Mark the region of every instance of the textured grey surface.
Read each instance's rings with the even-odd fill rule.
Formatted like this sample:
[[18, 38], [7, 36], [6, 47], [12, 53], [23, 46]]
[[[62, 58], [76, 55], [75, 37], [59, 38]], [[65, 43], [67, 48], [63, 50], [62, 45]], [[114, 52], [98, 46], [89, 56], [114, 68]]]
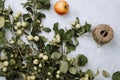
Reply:
[[[107, 70], [112, 76], [112, 73], [118, 70], [120, 70], [120, 48], [120, 26], [120, 0], [65, 0], [69, 3], [70, 9], [69, 13], [65, 15], [61, 16], [55, 13], [53, 9], [53, 6], [56, 1], [59, 1], [57, 0], [51, 0], [52, 7], [51, 8], [49, 11], [44, 11], [45, 14], [46, 12], [47, 17], [44, 21], [44, 25], [52, 28], [52, 26], [55, 22], [59, 22], [61, 28], [67, 27], [68, 28], [70, 27], [70, 23], [75, 20], [76, 17], [79, 17], [81, 21], [81, 24], [83, 24], [85, 20], [92, 24], [92, 29], [97, 25], [103, 23], [109, 24], [113, 29], [115, 34], [114, 33], [114, 38], [110, 43], [98, 48], [97, 45], [93, 39], [91, 34], [87, 34], [82, 36], [79, 38], [80, 44], [76, 51], [71, 53], [69, 56], [77, 56], [77, 54], [81, 53], [86, 55], [88, 57], [89, 61], [88, 65], [84, 68], [84, 70], [89, 68], [95, 71], [96, 71], [98, 67], [101, 73], [102, 70]], [[23, 10], [21, 5], [19, 4], [26, 1], [27, 0], [25, 0], [7, 0], [7, 5], [9, 4], [15, 12], [20, 11], [25, 12], [27, 11]], [[105, 78], [100, 75], [94, 80], [111, 80], [111, 76], [110, 78]], [[50, 36], [49, 38], [52, 39], [53, 35], [53, 33], [51, 33], [46, 35], [47, 37]], [[0, 80], [4, 80], [5, 79], [1, 79], [0, 77]]]

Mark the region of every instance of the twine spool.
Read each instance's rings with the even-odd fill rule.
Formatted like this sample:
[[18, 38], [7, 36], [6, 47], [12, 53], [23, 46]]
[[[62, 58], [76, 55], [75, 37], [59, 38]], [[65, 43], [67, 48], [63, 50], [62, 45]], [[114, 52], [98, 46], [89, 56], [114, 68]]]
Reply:
[[108, 25], [106, 24], [101, 24], [97, 26], [96, 27], [93, 31], [92, 34], [94, 39], [98, 45], [98, 47], [102, 46], [104, 44], [108, 43], [113, 39], [114, 33], [113, 29]]

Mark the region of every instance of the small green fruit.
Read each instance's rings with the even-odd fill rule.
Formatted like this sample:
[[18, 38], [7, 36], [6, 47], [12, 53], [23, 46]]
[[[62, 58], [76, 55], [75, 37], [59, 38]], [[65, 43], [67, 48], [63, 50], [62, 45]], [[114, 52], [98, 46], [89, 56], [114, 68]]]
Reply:
[[9, 64], [9, 62], [8, 61], [4, 61], [3, 64], [6, 68]]

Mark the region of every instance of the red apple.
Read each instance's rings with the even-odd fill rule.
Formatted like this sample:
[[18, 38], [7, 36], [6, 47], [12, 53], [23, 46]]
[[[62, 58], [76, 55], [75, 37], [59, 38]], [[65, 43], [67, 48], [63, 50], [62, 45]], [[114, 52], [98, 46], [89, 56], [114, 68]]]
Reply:
[[64, 0], [59, 0], [61, 1], [56, 2], [54, 6], [54, 8], [55, 12], [61, 15], [65, 14], [69, 11], [69, 7], [68, 3]]

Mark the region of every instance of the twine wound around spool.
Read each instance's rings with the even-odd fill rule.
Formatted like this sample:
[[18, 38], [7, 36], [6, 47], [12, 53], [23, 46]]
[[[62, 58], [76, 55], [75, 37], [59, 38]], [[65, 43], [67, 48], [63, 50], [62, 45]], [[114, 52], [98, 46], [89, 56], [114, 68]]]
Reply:
[[93, 38], [96, 42], [98, 47], [100, 47], [105, 44], [108, 43], [113, 39], [114, 35], [114, 31], [113, 30], [109, 25], [105, 24], [99, 24], [99, 25], [95, 27], [92, 33], [93, 37]]

